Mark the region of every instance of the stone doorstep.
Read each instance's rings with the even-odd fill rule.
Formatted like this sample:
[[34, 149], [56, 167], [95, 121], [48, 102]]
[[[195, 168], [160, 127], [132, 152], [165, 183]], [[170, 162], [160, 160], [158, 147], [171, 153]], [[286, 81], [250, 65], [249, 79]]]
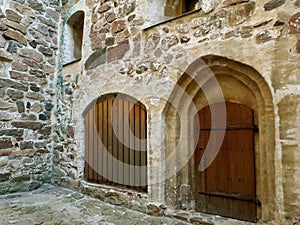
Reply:
[[195, 216], [194, 214], [196, 213], [192, 212], [194, 213], [184, 212], [181, 212], [173, 214], [173, 217], [177, 219], [184, 220], [182, 221], [190, 222], [194, 224], [201, 225], [214, 225], [214, 223], [210, 220], [212, 220], [211, 217], [213, 217], [209, 215], [209, 218], [205, 218], [205, 216], [201, 216], [199, 215]]

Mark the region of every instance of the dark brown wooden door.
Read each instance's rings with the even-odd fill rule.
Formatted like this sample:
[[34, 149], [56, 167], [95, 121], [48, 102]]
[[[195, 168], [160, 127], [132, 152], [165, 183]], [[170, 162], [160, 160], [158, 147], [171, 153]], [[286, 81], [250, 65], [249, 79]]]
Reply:
[[[195, 153], [195, 188], [196, 210], [198, 211], [220, 215], [250, 221], [256, 221], [256, 195], [255, 172], [254, 135], [253, 110], [246, 106], [235, 103], [226, 103], [227, 119], [226, 127], [211, 127], [211, 109], [218, 114], [221, 104], [217, 103], [201, 109], [195, 117], [195, 137], [197, 141]], [[214, 161], [209, 165], [207, 169], [203, 171], [199, 171], [199, 164], [202, 158], [204, 151], [210, 151], [206, 148], [209, 138], [217, 138], [219, 133], [225, 131], [224, 139], [220, 149]]]
[[86, 180], [95, 183], [126, 187], [140, 191], [147, 192], [147, 167], [146, 124], [147, 116], [145, 108], [139, 103], [128, 97], [119, 94], [118, 98], [111, 96], [101, 100], [93, 107], [88, 112], [85, 117], [85, 168], [84, 172]]

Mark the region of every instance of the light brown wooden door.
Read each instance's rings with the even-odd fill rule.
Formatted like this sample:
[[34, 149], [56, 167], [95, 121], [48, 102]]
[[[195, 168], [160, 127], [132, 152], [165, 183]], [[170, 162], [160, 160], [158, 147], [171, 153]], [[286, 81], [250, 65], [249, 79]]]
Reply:
[[[226, 102], [227, 120], [226, 127], [211, 127], [211, 109], [216, 112], [220, 112], [221, 103], [217, 103], [203, 108], [195, 117], [195, 139], [197, 144], [195, 151], [195, 188], [196, 210], [203, 212], [250, 221], [256, 221], [256, 206], [257, 202], [256, 197], [255, 170], [254, 133], [253, 110], [246, 106], [239, 104]], [[209, 165], [207, 169], [203, 171], [199, 171], [199, 164], [202, 158], [204, 151], [210, 151], [206, 147], [211, 134], [213, 138], [218, 137], [220, 132], [225, 132], [224, 139], [220, 149], [214, 161]]]
[[126, 187], [147, 193], [147, 167], [146, 126], [147, 114], [145, 108], [138, 102], [127, 96], [118, 94], [116, 98], [113, 94], [99, 100], [96, 105], [89, 110], [85, 117], [85, 168], [84, 172], [86, 180], [95, 183]]

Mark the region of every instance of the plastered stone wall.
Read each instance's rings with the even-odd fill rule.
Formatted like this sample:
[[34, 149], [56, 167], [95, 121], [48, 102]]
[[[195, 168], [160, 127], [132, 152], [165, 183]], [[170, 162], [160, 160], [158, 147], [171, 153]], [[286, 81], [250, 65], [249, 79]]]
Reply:
[[[1, 89], [6, 103], [3, 112], [18, 116], [17, 101], [8, 97], [8, 91], [12, 86], [17, 88], [26, 109], [28, 101], [41, 103], [41, 112], [29, 112], [37, 117], [30, 127], [15, 127], [15, 119], [4, 122], [9, 128], [22, 129], [22, 137], [33, 141], [33, 151], [37, 149], [36, 143], [46, 143], [45, 153], [36, 152], [34, 157], [52, 157], [53, 182], [68, 187], [79, 188], [84, 192], [111, 202], [144, 211], [146, 202], [156, 201], [169, 207], [193, 210], [193, 184], [189, 175], [191, 165], [181, 167], [165, 162], [170, 146], [176, 147], [180, 126], [186, 127], [181, 150], [185, 151], [191, 148], [189, 127], [190, 123], [189, 112], [185, 111], [184, 124], [172, 123], [177, 114], [166, 113], [170, 99], [180, 103], [181, 95], [172, 92], [178, 83], [185, 88], [189, 96], [196, 96], [197, 87], [190, 84], [189, 76], [184, 81], [180, 80], [187, 68], [202, 57], [212, 67], [219, 67], [231, 74], [232, 79], [222, 79], [222, 73], [218, 71], [221, 85], [224, 89], [226, 100], [243, 101], [236, 97], [236, 92], [230, 92], [234, 85], [228, 87], [226, 81], [236, 83], [238, 79], [251, 81], [244, 83], [249, 87], [240, 90], [249, 90], [244, 96], [250, 96], [248, 104], [256, 110], [257, 122], [261, 129], [256, 146], [257, 172], [257, 191], [262, 205], [259, 209], [259, 220], [263, 222], [272, 221], [276, 224], [291, 224], [299, 218], [300, 193], [299, 176], [300, 167], [297, 162], [299, 148], [298, 121], [300, 117], [299, 110], [299, 97], [300, 15], [298, 0], [226, 0], [202, 1], [202, 9], [148, 28], [147, 1], [143, 0], [118, 1], [104, 0], [93, 0], [77, 1], [62, 1], [62, 19], [60, 24], [48, 22], [59, 18], [47, 14], [51, 7], [56, 8], [54, 2], [40, 4], [24, 3], [22, 7], [32, 4], [36, 8], [44, 7], [45, 11], [25, 8], [37, 19], [28, 25], [26, 35], [12, 32], [11, 28], [1, 28], [2, 39], [1, 62], [0, 67], [10, 70], [15, 60], [26, 65], [26, 77], [19, 80], [7, 72], [3, 75], [5, 84]], [[148, 152], [148, 193], [142, 196], [138, 193], [115, 189], [111, 194], [112, 187], [101, 186], [97, 187], [84, 181], [84, 114], [100, 95], [119, 92], [129, 95], [139, 100], [146, 107], [148, 116], [147, 146]], [[64, 29], [66, 21], [79, 10], [83, 10], [85, 14], [82, 54], [81, 60], [70, 65], [62, 66], [64, 32], [57, 38], [57, 32]], [[20, 152], [15, 143], [23, 141], [5, 134], [3, 142], [11, 152]], [[42, 70], [46, 73], [45, 83], [38, 83], [42, 77], [30, 75], [29, 68], [39, 64], [43, 62]], [[43, 99], [32, 99], [27, 82], [37, 83], [37, 87], [41, 87]], [[10, 11], [6, 11], [10, 4], [18, 4], [13, 1], [6, 1], [2, 9], [2, 20], [16, 20], [16, 15]], [[46, 133], [42, 139], [40, 133], [43, 128], [52, 125], [53, 155], [47, 152], [51, 143]], [[11, 172], [11, 155], [0, 158], [3, 162], [3, 171], [9, 171], [5, 182], [10, 182]], [[38, 23], [46, 24], [50, 37], [39, 41], [40, 31], [48, 37], [42, 28], [32, 34], [29, 27], [34, 26], [45, 27]], [[59, 47], [57, 71], [45, 71], [55, 66], [56, 47]], [[41, 122], [40, 114], [48, 109], [50, 117]], [[15, 43], [16, 52], [5, 51], [11, 43]], [[30, 66], [18, 59], [31, 59]], [[36, 39], [36, 47], [30, 45], [32, 36]], [[54, 105], [53, 110], [45, 106], [48, 102]], [[32, 126], [38, 124], [39, 128], [34, 130]], [[57, 88], [56, 95], [53, 89], [55, 84]], [[33, 82], [31, 76], [39, 80]], [[57, 106], [52, 102], [57, 98]], [[173, 129], [172, 134], [167, 130]], [[45, 166], [44, 172], [49, 168]]]
[[56, 66], [58, 43], [58, 23], [60, 20], [60, 5], [59, 1], [52, 0], [48, 1], [22, 0], [4, 0], [0, 2], [0, 194], [17, 191], [33, 190], [39, 187], [45, 182], [50, 182], [52, 174], [52, 140], [51, 136], [52, 130], [52, 121], [53, 109], [55, 105]]

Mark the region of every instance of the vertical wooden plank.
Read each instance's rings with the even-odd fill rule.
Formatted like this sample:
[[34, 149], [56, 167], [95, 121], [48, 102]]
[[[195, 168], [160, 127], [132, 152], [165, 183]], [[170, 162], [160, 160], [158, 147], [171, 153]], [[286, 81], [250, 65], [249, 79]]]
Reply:
[[108, 100], [107, 103], [107, 133], [108, 131], [107, 138], [107, 147], [108, 153], [107, 170], [107, 174], [108, 182], [111, 183], [113, 179], [113, 166], [112, 162], [113, 154], [113, 138], [112, 117], [112, 108], [113, 100]]
[[119, 184], [124, 184], [124, 163], [123, 165], [124, 159], [124, 132], [124, 99], [118, 99], [118, 140], [118, 162], [119, 160], [118, 167], [118, 180]]
[[141, 141], [141, 180], [142, 190], [146, 192], [147, 192], [147, 140], [147, 117], [146, 112], [145, 110], [141, 108], [140, 122], [141, 124], [141, 133], [140, 137]]
[[102, 132], [103, 130], [102, 137], [102, 141], [103, 145], [102, 154], [103, 160], [102, 164], [103, 176], [103, 182], [105, 182], [105, 184], [108, 180], [108, 146], [107, 142], [108, 138], [108, 103], [109, 102], [105, 101], [101, 104], [103, 104], [103, 108], [102, 127]]
[[93, 141], [93, 132], [94, 134], [93, 120], [94, 108], [90, 109], [89, 112], [88, 121], [89, 125], [88, 124], [89, 130], [88, 138], [89, 146], [89, 155], [88, 159], [89, 169], [89, 173], [88, 177], [90, 181], [92, 181], [94, 177], [93, 174]]
[[124, 100], [124, 140], [124, 166], [125, 164], [124, 173], [124, 184], [128, 186], [130, 183], [130, 171], [129, 167], [130, 163], [130, 147], [129, 143], [130, 139], [130, 126], [129, 122], [130, 122], [129, 102], [126, 100]]
[[99, 102], [97, 105], [98, 114], [97, 121], [97, 128], [98, 134], [97, 138], [98, 142], [98, 179], [99, 183], [102, 183], [103, 181], [103, 137], [103, 102]]
[[135, 172], [134, 168], [135, 162], [135, 152], [134, 148], [135, 130], [135, 117], [134, 119], [135, 113], [135, 108], [133, 103], [131, 102], [129, 103], [130, 115], [129, 119], [130, 121], [130, 138], [129, 136], [130, 150], [129, 159], [131, 167], [130, 170], [130, 186], [134, 187], [135, 181]]
[[135, 105], [134, 108], [135, 126], [135, 164], [136, 168], [135, 173], [135, 185], [136, 187], [140, 187], [141, 185], [141, 150], [140, 131], [141, 128], [140, 125], [141, 125], [140, 118], [140, 107], [139, 105]]
[[92, 128], [93, 126], [93, 182], [97, 182], [98, 180], [98, 145], [97, 140], [98, 136], [97, 127], [97, 115], [98, 117], [97, 109], [97, 105], [95, 105], [93, 109]]
[[84, 174], [85, 180], [86, 180], [90, 179], [88, 178], [89, 170], [88, 160], [89, 154], [89, 129], [88, 124], [89, 126], [88, 119], [88, 114], [89, 116], [88, 112], [85, 116], [85, 122], [84, 120], [85, 126], [85, 161]]
[[112, 105], [112, 156], [113, 154], [112, 166], [113, 182], [119, 183], [118, 182], [118, 141], [117, 137], [118, 133], [118, 100], [116, 99], [114, 99]]

